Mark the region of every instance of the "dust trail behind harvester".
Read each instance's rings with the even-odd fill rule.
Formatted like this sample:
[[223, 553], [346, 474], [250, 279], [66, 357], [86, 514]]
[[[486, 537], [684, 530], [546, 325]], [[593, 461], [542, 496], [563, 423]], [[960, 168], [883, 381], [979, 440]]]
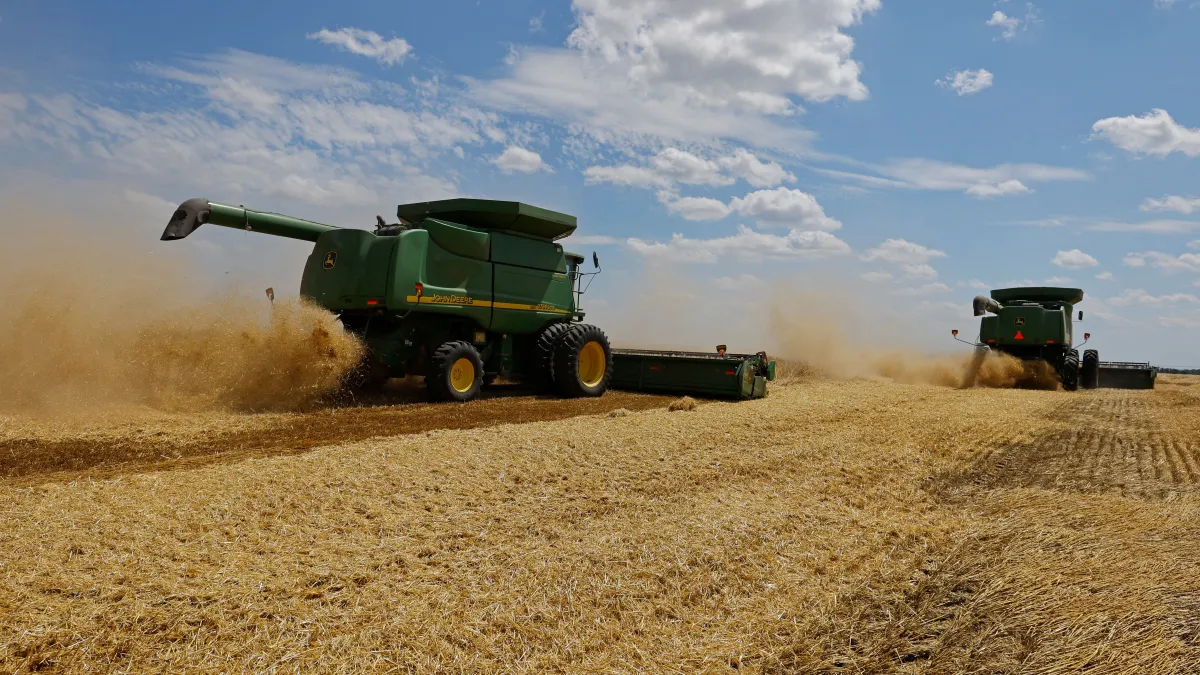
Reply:
[[167, 410], [287, 410], [306, 405], [336, 390], [346, 372], [359, 360], [363, 350], [326, 311], [302, 303], [277, 301], [272, 312], [264, 295], [230, 292], [215, 299], [190, 287], [184, 265], [168, 251], [147, 250], [117, 228], [88, 222], [86, 232], [73, 221], [8, 207], [4, 221], [20, 218], [25, 222], [0, 222], [0, 231], [19, 233], [19, 241], [0, 273], [0, 412], [81, 413], [131, 405]]
[[[1044, 362], [1024, 362], [1008, 355], [979, 350], [968, 353], [932, 355], [903, 345], [896, 337], [903, 334], [907, 327], [883, 322], [880, 317], [866, 315], [858, 308], [871, 307], [852, 294], [798, 289], [781, 283], [773, 288], [770, 299], [769, 332], [775, 355], [787, 361], [802, 364], [804, 370], [834, 378], [880, 378], [910, 384], [930, 384], [962, 388], [972, 387], [1053, 389], [1057, 387], [1055, 372]], [[889, 337], [893, 346], [882, 347], [857, 337], [866, 335]]]

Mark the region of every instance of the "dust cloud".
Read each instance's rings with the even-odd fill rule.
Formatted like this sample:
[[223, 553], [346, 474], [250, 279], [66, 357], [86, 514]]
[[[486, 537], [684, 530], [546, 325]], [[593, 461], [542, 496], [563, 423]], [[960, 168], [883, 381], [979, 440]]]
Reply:
[[962, 304], [967, 317], [953, 318], [943, 314], [906, 311], [909, 302], [862, 288], [836, 270], [825, 269], [787, 278], [774, 284], [720, 289], [713, 280], [698, 279], [679, 266], [659, 264], [622, 277], [617, 283], [610, 306], [602, 305], [589, 319], [604, 327], [616, 347], [713, 351], [715, 344], [728, 344], [731, 353], [765, 351], [778, 359], [783, 378], [812, 375], [840, 379], [864, 378], [965, 388], [974, 387], [1055, 389], [1058, 385], [1054, 370], [1042, 362], [1027, 363], [1007, 355], [972, 350], [969, 346], [950, 341], [949, 327], [959, 327], [967, 334], [979, 320], [969, 318], [968, 300]]
[[129, 227], [60, 217], [22, 205], [0, 203], [0, 231], [10, 244], [0, 267], [0, 412], [79, 413], [135, 404], [168, 411], [236, 410], [289, 410], [308, 405], [337, 390], [347, 372], [359, 362], [364, 350], [329, 313], [305, 303], [276, 301], [273, 310], [264, 294], [227, 289], [214, 295], [211, 282], [199, 288], [185, 261], [157, 241], [157, 234], [139, 231], [131, 237]]

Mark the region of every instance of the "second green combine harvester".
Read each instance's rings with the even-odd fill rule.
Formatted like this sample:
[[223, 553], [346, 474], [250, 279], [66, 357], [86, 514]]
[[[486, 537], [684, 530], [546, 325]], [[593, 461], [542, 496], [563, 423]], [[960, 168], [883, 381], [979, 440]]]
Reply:
[[[573, 216], [515, 202], [469, 199], [456, 199], [400, 205], [397, 210], [398, 223], [388, 224], [379, 218], [374, 231], [340, 227], [198, 199], [184, 201], [173, 214], [161, 238], [167, 240], [184, 239], [204, 223], [314, 242], [301, 279], [300, 295], [337, 315], [345, 328], [366, 343], [369, 357], [353, 376], [356, 386], [379, 384], [391, 377], [424, 376], [431, 400], [468, 401], [478, 396], [482, 386], [499, 377], [522, 379], [541, 391], [565, 397], [599, 397], [610, 387], [704, 393], [736, 398], [765, 396], [765, 381], [774, 377], [774, 363], [762, 355], [713, 355], [701, 362], [694, 355], [613, 351], [603, 330], [584, 322], [577, 303], [583, 292], [583, 256], [563, 250], [558, 241], [573, 233], [578, 223]], [[614, 356], [619, 365], [614, 383]], [[600, 265], [593, 252], [593, 267]]]
[[[1100, 361], [1097, 350], [1086, 350], [1081, 357], [1074, 343], [1073, 318], [1082, 320], [1082, 311], [1074, 318], [1074, 306], [1082, 301], [1084, 294], [1081, 289], [1050, 287], [1025, 287], [993, 290], [990, 297], [978, 295], [973, 302], [974, 316], [982, 316], [977, 346], [1009, 354], [1020, 359], [1045, 361], [1053, 367], [1063, 388], [1069, 392], [1080, 388], [1090, 389], [1099, 386]], [[1091, 337], [1086, 332], [1081, 347]]]

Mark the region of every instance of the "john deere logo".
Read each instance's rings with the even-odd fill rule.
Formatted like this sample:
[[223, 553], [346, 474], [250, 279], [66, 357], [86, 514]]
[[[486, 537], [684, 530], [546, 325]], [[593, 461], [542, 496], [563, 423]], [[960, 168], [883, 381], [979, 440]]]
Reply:
[[1024, 326], [1025, 324], [1025, 318], [1023, 317], [1017, 317], [1015, 320], [1015, 325], [1020, 326]]
[[329, 251], [324, 258], [323, 265], [324, 269], [332, 269], [336, 263], [336, 259], [337, 255], [335, 251]]

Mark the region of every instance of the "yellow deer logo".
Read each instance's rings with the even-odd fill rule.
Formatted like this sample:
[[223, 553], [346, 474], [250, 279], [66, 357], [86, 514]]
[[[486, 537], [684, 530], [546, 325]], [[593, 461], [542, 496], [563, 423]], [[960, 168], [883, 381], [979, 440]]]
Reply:
[[324, 269], [332, 269], [336, 263], [336, 259], [337, 255], [335, 251], [328, 251], [324, 258], [323, 265]]

